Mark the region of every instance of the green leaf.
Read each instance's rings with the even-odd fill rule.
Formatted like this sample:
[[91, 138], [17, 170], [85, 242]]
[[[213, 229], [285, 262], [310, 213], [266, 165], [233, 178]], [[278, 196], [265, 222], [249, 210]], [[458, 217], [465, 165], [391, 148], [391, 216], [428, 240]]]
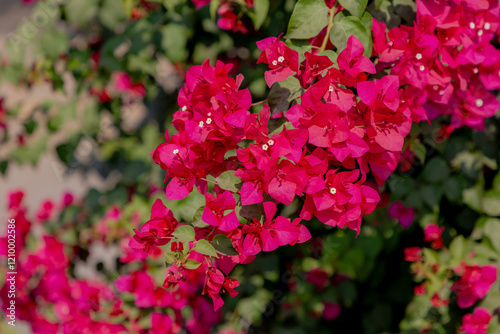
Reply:
[[202, 264], [192, 259], [188, 259], [184, 265], [187, 269], [193, 270], [198, 268], [198, 267]]
[[444, 181], [448, 178], [449, 174], [449, 170], [448, 166], [446, 162], [443, 158], [439, 157], [435, 157], [430, 160], [425, 166], [421, 176], [425, 181], [430, 182], [439, 182]]
[[289, 103], [288, 98], [290, 95], [290, 90], [284, 87], [280, 87], [279, 82], [276, 82], [271, 88], [268, 97], [268, 104], [270, 108], [271, 116], [281, 112], [287, 111], [289, 108]]
[[289, 39], [295, 38], [300, 39], [306, 39], [317, 36], [322, 29], [328, 25], [328, 13], [329, 9], [323, 0], [299, 0], [295, 6], [289, 22], [287, 33], [285, 37]]
[[456, 237], [455, 237], [451, 243], [449, 248], [452, 255], [457, 258], [461, 260], [465, 258], [467, 251], [465, 245], [465, 241], [464, 236], [460, 235]]
[[65, 11], [67, 18], [70, 23], [84, 24], [88, 24], [96, 13], [98, 8], [97, 4], [98, 0], [88, 0], [84, 1], [68, 1], [65, 5]]
[[332, 50], [326, 50], [322, 52], [318, 55], [322, 55], [326, 56], [334, 63], [334, 67], [338, 66], [336, 65], [335, 65], [337, 62], [338, 54]]
[[494, 190], [490, 190], [485, 193], [482, 199], [482, 206], [483, 212], [491, 216], [500, 216], [500, 190], [496, 190], [492, 189]]
[[342, 6], [343, 7], [349, 11], [351, 15], [361, 18], [362, 15], [367, 5], [368, 1], [369, 0], [339, 0], [339, 2]]
[[218, 253], [220, 253], [224, 255], [231, 256], [239, 255], [239, 254], [234, 248], [231, 239], [226, 236], [222, 234], [217, 234], [213, 239], [211, 243], [212, 245]]
[[210, 5], [210, 9], [209, 7], [210, 13], [210, 17], [213, 19], [217, 18], [216, 17], [217, 10], [219, 7], [221, 3], [221, 0], [211, 0]]
[[485, 235], [489, 238], [492, 244], [499, 253], [500, 251], [500, 219], [494, 218], [490, 218], [485, 222], [483, 230]]
[[194, 228], [190, 225], [182, 225], [177, 228], [173, 233], [175, 237], [183, 242], [189, 242], [194, 240], [195, 236], [195, 232]]
[[254, 20], [254, 25], [256, 30], [258, 30], [262, 25], [267, 17], [269, 9], [269, 0], [254, 0], [254, 6], [253, 8], [255, 13]]
[[41, 50], [47, 57], [52, 58], [56, 58], [60, 55], [67, 52], [69, 47], [69, 40], [67, 34], [63, 32], [56, 30], [51, 29], [45, 32], [41, 37]]
[[334, 23], [330, 36], [331, 41], [337, 49], [336, 52], [339, 53], [346, 48], [347, 41], [350, 36], [354, 36], [362, 43], [364, 47], [364, 51], [363, 55], [370, 56], [372, 52], [372, 42], [371, 33], [362, 23], [359, 18], [351, 16], [347, 16]]
[[474, 187], [466, 189], [463, 190], [462, 194], [463, 198], [463, 202], [471, 208], [479, 212], [482, 212], [482, 202], [481, 200], [482, 196], [483, 188], [480, 184], [476, 184]]
[[166, 253], [165, 256], [165, 262], [169, 264], [175, 263], [174, 262], [178, 259], [173, 255], [175, 254], [170, 253]]
[[188, 52], [186, 48], [188, 36], [188, 31], [185, 26], [175, 23], [167, 23], [161, 30], [162, 39], [161, 42], [161, 46], [165, 52], [168, 58], [173, 62], [183, 61], [188, 57]]
[[127, 15], [122, 1], [110, 0], [104, 0], [104, 2], [98, 13], [99, 19], [105, 27], [113, 31], [116, 27], [119, 22], [126, 19]]
[[493, 180], [492, 188], [496, 190], [500, 190], [500, 173], [497, 173], [497, 174]]
[[237, 213], [239, 216], [247, 218], [260, 220], [262, 216], [262, 211], [259, 205], [257, 204], [254, 204], [250, 205], [244, 205], [236, 208], [240, 210]]
[[235, 184], [241, 183], [241, 178], [235, 176], [235, 171], [226, 171], [222, 173], [215, 179], [218, 185], [221, 189], [228, 190], [233, 192], [237, 192], [239, 190], [238, 189]]
[[203, 222], [202, 217], [205, 206], [201, 206], [203, 207], [198, 208], [193, 217], [192, 221], [192, 225], [196, 227], [202, 227], [209, 226], [209, 224], [205, 224], [207, 223]]
[[207, 240], [203, 239], [197, 241], [193, 251], [195, 251], [201, 254], [218, 258], [218, 257], [217, 253], [215, 249]]

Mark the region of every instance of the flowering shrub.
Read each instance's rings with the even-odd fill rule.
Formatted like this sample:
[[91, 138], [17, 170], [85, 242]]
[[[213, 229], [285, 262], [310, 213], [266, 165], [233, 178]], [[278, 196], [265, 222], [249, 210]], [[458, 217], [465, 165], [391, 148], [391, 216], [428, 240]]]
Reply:
[[[27, 252], [19, 270], [41, 282], [26, 295], [40, 296], [34, 304], [26, 296], [26, 309], [38, 316], [31, 321], [34, 332], [85, 330], [89, 331], [170, 332], [222, 331], [251, 332], [329, 331], [330, 323], [353, 332], [494, 333], [499, 327], [497, 312], [500, 305], [497, 262], [500, 250], [500, 197], [498, 116], [500, 4], [495, 1], [407, 1], [299, 0], [294, 6], [266, 1], [180, 1], [170, 2], [136, 1], [117, 22], [107, 21], [104, 7], [99, 18], [104, 28], [111, 29], [119, 22], [125, 26], [124, 38], [116, 28], [111, 35], [86, 40], [91, 51], [86, 72], [78, 72], [71, 62], [78, 50], [67, 47], [68, 55], [58, 56], [66, 69], [88, 81], [84, 85], [99, 106], [109, 107], [118, 120], [128, 105], [155, 102], [160, 76], [147, 65], [151, 56], [158, 63], [162, 52], [184, 85], [178, 89], [160, 88], [178, 103], [171, 117], [161, 110], [160, 125], [131, 129], [117, 125], [117, 136], [90, 133], [110, 165], [124, 173], [114, 192], [120, 206], [108, 207], [88, 228], [89, 237], [78, 249], [89, 248], [96, 239], [119, 246], [120, 269], [103, 284], [83, 279], [74, 270], [58, 236], [49, 232], [38, 253]], [[246, 45], [238, 47], [238, 38], [232, 39], [232, 49], [218, 52], [211, 63], [186, 31], [199, 26], [223, 39], [228, 35], [215, 27], [240, 35]], [[60, 206], [46, 200], [36, 212], [37, 223], [49, 225]], [[56, 297], [43, 290], [51, 279], [62, 283]], [[274, 27], [274, 20], [289, 16], [288, 29]], [[166, 182], [165, 196], [146, 188]], [[55, 320], [41, 311], [42, 304], [54, 307]], [[174, 32], [186, 37], [178, 44], [166, 37]], [[64, 18], [71, 18], [71, 6], [63, 5]], [[66, 306], [86, 315], [65, 314]], [[55, 130], [64, 124], [64, 118], [52, 122]], [[64, 206], [75, 205], [67, 195]], [[155, 26], [162, 32], [153, 38]]]

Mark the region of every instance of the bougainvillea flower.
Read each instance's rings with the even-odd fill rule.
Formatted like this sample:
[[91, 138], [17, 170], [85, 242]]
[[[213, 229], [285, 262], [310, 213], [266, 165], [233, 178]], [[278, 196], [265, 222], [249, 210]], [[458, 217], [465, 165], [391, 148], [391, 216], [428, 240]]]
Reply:
[[471, 306], [479, 299], [484, 298], [497, 278], [497, 267], [492, 265], [488, 265], [484, 266], [466, 266], [465, 271], [459, 280], [455, 282], [451, 288], [452, 291], [456, 291], [457, 295], [457, 303], [459, 307], [466, 308]]
[[279, 40], [281, 34], [278, 38], [274, 37], [269, 37], [257, 42], [257, 47], [263, 51], [259, 57], [257, 63], [263, 63], [268, 64], [270, 70], [265, 72], [265, 79], [268, 86], [271, 87], [275, 82], [284, 80], [299, 70], [298, 53], [290, 48], [283, 42]]
[[444, 247], [444, 244], [441, 238], [441, 236], [444, 230], [444, 226], [440, 227], [437, 224], [433, 223], [435, 224], [430, 224], [425, 227], [424, 230], [424, 241], [431, 242], [431, 247], [434, 249], [438, 249]]
[[143, 98], [146, 94], [146, 90], [144, 84], [140, 83], [134, 83], [130, 75], [124, 72], [116, 72], [113, 74], [114, 86], [117, 92], [129, 94], [132, 98]]
[[364, 48], [363, 44], [352, 34], [348, 39], [346, 47], [343, 51], [339, 53], [337, 60], [339, 68], [343, 75], [344, 79], [341, 84], [352, 87], [356, 87], [356, 82], [365, 81], [367, 77], [365, 72], [373, 74], [376, 73], [375, 66], [367, 56], [363, 56]]
[[[216, 200], [213, 195], [208, 193], [205, 195], [206, 199], [206, 205], [203, 211], [202, 220], [209, 225], [216, 226], [222, 231], [229, 231], [233, 230], [239, 226], [239, 221], [234, 210], [236, 206], [236, 202], [233, 195], [230, 191], [226, 191], [218, 195]], [[226, 215], [225, 210], [233, 210]]]
[[150, 251], [152, 247], [164, 245], [169, 242], [172, 237], [172, 233], [173, 233], [178, 224], [177, 220], [174, 218], [173, 214], [163, 203], [160, 199], [157, 199], [152, 208], [150, 220], [143, 225], [140, 230], [134, 229], [135, 234], [129, 243], [130, 247], [137, 249], [143, 249], [146, 253]]
[[486, 308], [480, 307], [476, 307], [473, 313], [465, 314], [462, 319], [462, 324], [460, 330], [468, 334], [484, 334], [487, 332], [492, 316]]
[[415, 216], [415, 210], [412, 208], [407, 208], [402, 202], [396, 201], [390, 207], [388, 211], [388, 215], [393, 219], [397, 219], [399, 224], [403, 227], [406, 228], [410, 227], [414, 220]]
[[422, 262], [423, 260], [422, 253], [422, 249], [419, 247], [409, 247], [404, 249], [405, 258], [403, 258], [407, 261], [412, 262]]

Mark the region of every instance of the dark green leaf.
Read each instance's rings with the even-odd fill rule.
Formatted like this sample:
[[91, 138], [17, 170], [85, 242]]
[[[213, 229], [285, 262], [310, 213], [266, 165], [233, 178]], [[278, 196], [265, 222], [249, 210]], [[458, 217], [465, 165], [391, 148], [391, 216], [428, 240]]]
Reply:
[[241, 178], [235, 176], [235, 171], [226, 171], [222, 173], [216, 178], [216, 181], [218, 185], [221, 189], [228, 190], [233, 192], [237, 192], [239, 190], [238, 189], [235, 184], [241, 183]]
[[184, 266], [188, 269], [193, 270], [198, 268], [198, 267], [202, 264], [192, 259], [188, 259], [185, 264]]
[[209, 256], [218, 257], [217, 253], [215, 249], [207, 240], [203, 239], [197, 241], [193, 251], [195, 251], [201, 254]]
[[371, 33], [363, 24], [357, 17], [347, 16], [334, 23], [330, 36], [331, 41], [337, 49], [337, 53], [339, 53], [345, 49], [347, 41], [350, 36], [354, 36], [363, 44], [364, 48], [364, 56], [370, 56], [372, 52], [372, 43]]
[[342, 6], [343, 7], [349, 11], [351, 15], [361, 18], [362, 15], [367, 5], [368, 1], [369, 0], [339, 0], [339, 2]]
[[224, 235], [220, 234], [217, 234], [213, 239], [211, 243], [214, 247], [217, 252], [224, 255], [231, 256], [239, 255], [239, 253], [235, 250], [231, 241], [231, 239]]
[[306, 39], [317, 36], [321, 30], [327, 26], [328, 22], [328, 13], [329, 9], [323, 0], [299, 0], [296, 4], [289, 22], [286, 38], [293, 39], [293, 38], [300, 39]]
[[182, 225], [177, 228], [173, 233], [174, 236], [178, 239], [183, 242], [189, 242], [194, 240], [195, 236], [195, 231], [193, 227], [189, 225]]
[[261, 27], [267, 17], [269, 9], [269, 0], [254, 0], [254, 7], [253, 7], [255, 14], [254, 25], [257, 30]]

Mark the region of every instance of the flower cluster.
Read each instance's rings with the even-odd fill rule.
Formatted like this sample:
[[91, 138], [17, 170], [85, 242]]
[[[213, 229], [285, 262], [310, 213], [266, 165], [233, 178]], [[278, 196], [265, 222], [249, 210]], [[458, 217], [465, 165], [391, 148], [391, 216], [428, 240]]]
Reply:
[[494, 94], [488, 91], [500, 88], [500, 51], [490, 42], [499, 35], [500, 9], [499, 3], [495, 1], [447, 1], [417, 0], [417, 15], [414, 27], [401, 26], [390, 29], [386, 35], [386, 25], [373, 19], [374, 54], [379, 56], [377, 72], [390, 67], [391, 74], [398, 75], [401, 84], [407, 86], [403, 97], [409, 104], [413, 121], [431, 120], [439, 116], [449, 117], [452, 129], [466, 126], [480, 130], [484, 129], [485, 119], [494, 116], [500, 105]]
[[[54, 227], [54, 216], [64, 216], [64, 210], [80, 209], [79, 220], [87, 209], [67, 192], [60, 201], [52, 205], [51, 214], [45, 218], [38, 232], [34, 230], [26, 208], [23, 204], [24, 192], [18, 191], [9, 194], [8, 215], [16, 221], [16, 317], [22, 321], [28, 321], [33, 333], [179, 333], [184, 329], [191, 333], [209, 333], [214, 325], [220, 321], [221, 312], [214, 312], [210, 303], [197, 292], [205, 285], [204, 266], [185, 273], [187, 279], [179, 283], [175, 292], [164, 289], [145, 270], [153, 268], [154, 262], [146, 260], [143, 252], [129, 247], [121, 242], [123, 238], [130, 238], [129, 232], [118, 222], [123, 221], [123, 212], [112, 206], [100, 222], [81, 231], [80, 241], [70, 242], [64, 239], [63, 233], [54, 235], [54, 231], [62, 232]], [[122, 250], [115, 254], [121, 256], [121, 276], [113, 282], [108, 281], [102, 276], [91, 274], [92, 268], [80, 269], [85, 263], [91, 263], [93, 245], [103, 245], [103, 237], [107, 236], [104, 245], [112, 250], [119, 241]], [[149, 225], [150, 232], [164, 220], [169, 221], [169, 211], [162, 210], [160, 203], [156, 203], [153, 217]], [[9, 304], [7, 283], [0, 286], [0, 302], [5, 310]], [[6, 258], [7, 238], [2, 235], [0, 242], [2, 252], [0, 258]], [[51, 201], [44, 201], [38, 210], [42, 213]], [[192, 312], [192, 316], [186, 316], [181, 310], [185, 311], [187, 306]], [[117, 260], [110, 254], [112, 262]], [[225, 284], [226, 290], [232, 284]], [[130, 305], [131, 296], [135, 302]]]

